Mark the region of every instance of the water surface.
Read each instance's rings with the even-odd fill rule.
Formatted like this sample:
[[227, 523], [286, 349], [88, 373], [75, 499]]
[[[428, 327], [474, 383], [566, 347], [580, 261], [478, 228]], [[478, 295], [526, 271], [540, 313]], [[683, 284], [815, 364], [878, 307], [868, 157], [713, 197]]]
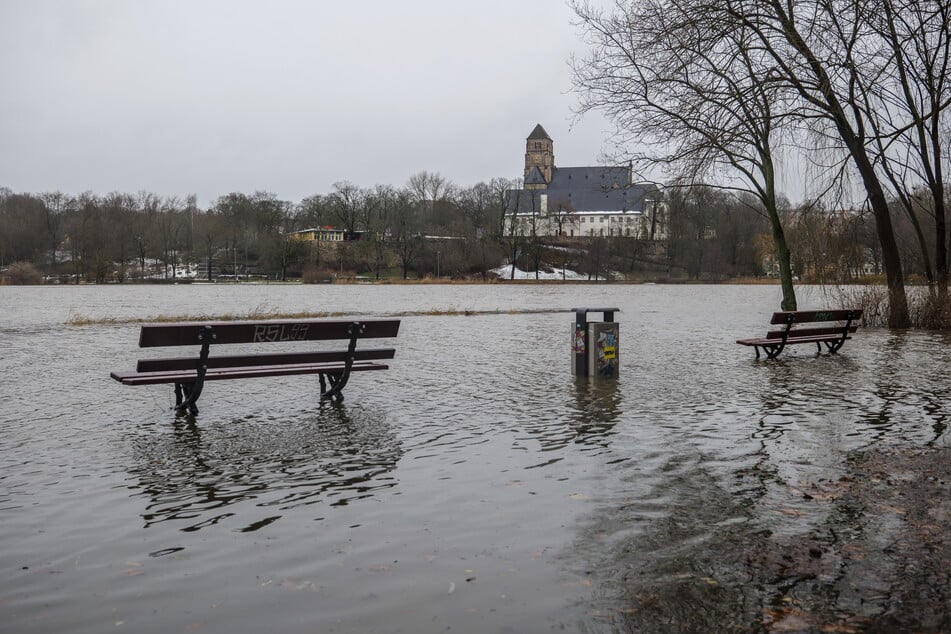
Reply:
[[[636, 547], [644, 557], [670, 555], [671, 544], [701, 542], [718, 527], [744, 523], [792, 534], [810, 528], [811, 516], [785, 513], [788, 487], [834, 475], [850, 449], [893, 443], [946, 447], [951, 349], [943, 335], [864, 329], [836, 356], [820, 356], [800, 345], [775, 362], [757, 361], [733, 340], [760, 333], [779, 303], [779, 287], [614, 285], [472, 286], [181, 286], [0, 287], [0, 570], [0, 632], [143, 632], [492, 632], [615, 631], [626, 606], [618, 551]], [[295, 377], [211, 383], [205, 388], [197, 421], [174, 417], [169, 386], [125, 387], [109, 379], [109, 370], [134, 368], [138, 326], [121, 320], [176, 315], [244, 314], [252, 310], [335, 312], [364, 317], [416, 313], [404, 318], [391, 371], [354, 375], [341, 405], [318, 402], [316, 377]], [[618, 382], [592, 385], [569, 376], [569, 333], [575, 306], [617, 306], [621, 332], [621, 372]], [[819, 290], [802, 289], [804, 309], [826, 304]], [[73, 317], [120, 320], [112, 324], [69, 326]], [[420, 311], [475, 311], [471, 316], [415, 316]]]

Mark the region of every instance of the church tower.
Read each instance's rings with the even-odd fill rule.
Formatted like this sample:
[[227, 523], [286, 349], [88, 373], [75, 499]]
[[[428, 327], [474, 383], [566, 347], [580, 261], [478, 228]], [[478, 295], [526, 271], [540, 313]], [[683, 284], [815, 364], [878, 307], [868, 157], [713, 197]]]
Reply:
[[554, 166], [553, 141], [541, 125], [538, 123], [526, 140], [524, 184], [524, 189], [545, 189], [551, 181]]

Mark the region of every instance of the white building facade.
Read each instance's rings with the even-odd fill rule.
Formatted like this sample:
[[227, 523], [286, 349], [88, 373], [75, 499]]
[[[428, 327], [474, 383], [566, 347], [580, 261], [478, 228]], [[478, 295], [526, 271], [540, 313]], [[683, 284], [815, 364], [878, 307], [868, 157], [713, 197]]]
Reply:
[[506, 232], [524, 235], [575, 237], [627, 237], [645, 240], [664, 240], [667, 236], [666, 211], [660, 190], [652, 184], [637, 184], [632, 182], [630, 166], [558, 168], [554, 163], [553, 142], [539, 123], [526, 140], [524, 185], [522, 189], [506, 192]]

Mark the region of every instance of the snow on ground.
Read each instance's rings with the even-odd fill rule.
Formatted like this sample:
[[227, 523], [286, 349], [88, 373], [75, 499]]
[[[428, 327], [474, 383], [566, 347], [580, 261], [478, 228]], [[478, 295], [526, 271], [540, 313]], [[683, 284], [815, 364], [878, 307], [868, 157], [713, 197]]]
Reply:
[[556, 270], [551, 272], [539, 271], [536, 279], [535, 271], [524, 271], [515, 267], [514, 279], [512, 276], [512, 265], [505, 265], [490, 271], [504, 280], [512, 279], [521, 280], [566, 280], [570, 281], [575, 280], [589, 280], [588, 276], [571, 270], [562, 271]]

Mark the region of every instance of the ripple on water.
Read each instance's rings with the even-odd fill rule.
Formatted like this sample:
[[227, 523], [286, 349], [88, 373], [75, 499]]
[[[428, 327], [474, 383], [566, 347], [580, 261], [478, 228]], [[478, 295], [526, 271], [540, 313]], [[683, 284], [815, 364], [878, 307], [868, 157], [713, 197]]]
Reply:
[[[761, 330], [774, 305], [776, 288], [627, 286], [527, 288], [501, 285], [497, 288], [179, 288], [58, 290], [33, 296], [18, 290], [16, 307], [0, 316], [3, 382], [0, 404], [0, 508], [3, 512], [1, 561], [13, 574], [2, 585], [16, 631], [100, 632], [121, 622], [140, 631], [306, 629], [519, 631], [592, 625], [592, 596], [613, 597], [625, 573], [612, 567], [623, 550], [643, 569], [666, 575], [692, 574], [690, 556], [712, 533], [748, 523], [764, 530], [801, 530], [815, 520], [788, 506], [788, 488], [830, 473], [848, 451], [874, 442], [946, 443], [951, 349], [939, 336], [863, 331], [835, 358], [797, 349], [777, 362], [756, 361], [733, 340]], [[571, 313], [406, 317], [390, 371], [353, 376], [343, 405], [319, 404], [312, 378], [217, 382], [206, 387], [197, 421], [172, 416], [169, 387], [126, 388], [108, 379], [108, 371], [134, 366], [137, 325], [64, 327], [61, 315], [73, 309], [95, 315], [199, 314], [210, 310], [239, 313], [266, 302], [288, 312], [333, 309], [362, 315], [449, 308], [481, 310], [617, 305], [621, 308], [621, 373], [617, 382], [595, 383], [573, 379], [568, 368]]]
[[153, 434], [133, 436], [129, 485], [149, 500], [143, 517], [146, 526], [161, 522], [174, 522], [182, 530], [199, 530], [209, 524], [205, 516], [212, 515], [215, 523], [228, 517], [229, 508], [245, 503], [271, 512], [267, 518], [258, 518], [237, 529], [248, 533], [266, 526], [275, 519], [273, 514], [316, 503], [343, 506], [394, 486], [396, 481], [391, 475], [403, 453], [401, 443], [380, 413], [358, 407], [326, 403], [314, 412], [294, 418], [220, 423], [204, 427], [190, 418], [176, 419], [172, 430], [157, 429]]

